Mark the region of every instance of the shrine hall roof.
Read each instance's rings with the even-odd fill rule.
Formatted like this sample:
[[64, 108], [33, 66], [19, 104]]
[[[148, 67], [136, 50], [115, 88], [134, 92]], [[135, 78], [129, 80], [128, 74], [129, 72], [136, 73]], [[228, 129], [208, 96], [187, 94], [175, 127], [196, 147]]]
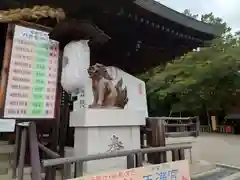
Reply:
[[218, 29], [216, 26], [199, 21], [193, 18], [187, 16], [172, 9], [167, 7], [160, 3], [154, 0], [136, 0], [134, 3], [143, 8], [155, 14], [164, 18], [182, 25], [187, 27], [191, 28], [200, 32], [206, 33], [214, 36], [218, 36], [220, 35], [218, 31], [216, 30]]
[[[213, 25], [202, 22], [187, 16], [174, 10], [169, 8], [154, 0], [102, 0], [101, 3], [97, 1], [91, 0], [93, 1], [87, 0], [71, 0], [71, 3], [65, 1], [49, 0], [35, 0], [29, 1], [25, 0], [19, 1], [21, 0], [1, 0], [0, 9], [15, 8], [19, 8], [25, 6], [31, 6], [35, 4], [43, 4], [41, 5], [47, 4], [52, 5], [63, 8], [69, 15], [72, 12], [84, 13], [86, 12], [92, 14], [94, 13], [85, 9], [85, 7], [90, 7], [90, 6], [94, 7], [99, 8], [100, 11], [104, 12], [108, 12], [113, 11], [122, 7], [129, 7], [134, 4], [147, 11], [161, 17], [178, 24], [209, 35], [214, 36], [219, 36], [218, 27]], [[78, 15], [81, 17], [83, 16]]]

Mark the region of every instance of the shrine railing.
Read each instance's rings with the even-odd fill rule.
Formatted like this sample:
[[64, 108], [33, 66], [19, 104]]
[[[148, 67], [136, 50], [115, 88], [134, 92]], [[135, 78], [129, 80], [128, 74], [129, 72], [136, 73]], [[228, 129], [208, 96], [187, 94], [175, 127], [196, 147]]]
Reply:
[[[56, 166], [64, 165], [64, 168], [63, 179], [68, 179], [78, 177], [83, 175], [83, 163], [89, 161], [98, 160], [102, 159], [118, 157], [122, 157], [126, 156], [127, 158], [127, 168], [129, 169], [143, 166], [143, 155], [145, 154], [157, 152], [159, 155], [159, 163], [163, 163], [167, 162], [166, 153], [166, 152], [171, 151], [183, 150], [181, 154], [175, 156], [175, 160], [174, 158], [173, 161], [181, 160], [185, 160], [184, 149], [190, 149], [192, 148], [191, 144], [185, 143], [186, 144], [172, 145], [167, 146], [163, 147], [160, 147], [140, 149], [121, 151], [114, 152], [108, 153], [102, 153], [94, 155], [91, 155], [83, 157], [70, 157], [54, 159], [44, 160], [42, 162], [45, 172], [49, 170], [50, 169], [58, 167]], [[74, 165], [74, 171], [72, 174], [72, 165]], [[51, 180], [55, 179], [53, 176]]]
[[[177, 137], [198, 136], [199, 132], [199, 120], [191, 118], [185, 118], [181, 120], [188, 121], [188, 123], [167, 123], [166, 118], [147, 118], [147, 125], [144, 130], [149, 133], [147, 138], [151, 138], [149, 142], [151, 142], [152, 147], [145, 147], [141, 149], [130, 150], [124, 151], [119, 151], [111, 153], [106, 153], [86, 156], [84, 157], [76, 157], [58, 158], [61, 156], [46, 147], [37, 140], [36, 128], [36, 124], [32, 122], [28, 124], [24, 124], [20, 125], [21, 123], [17, 126], [17, 137], [21, 139], [16, 138], [15, 152], [13, 170], [13, 177], [16, 178], [17, 163], [18, 165], [18, 179], [23, 180], [24, 160], [24, 154], [26, 154], [26, 146], [27, 136], [29, 133], [30, 144], [30, 150], [32, 170], [32, 178], [35, 180], [41, 180], [44, 175], [46, 180], [52, 180], [56, 179], [56, 168], [64, 169], [63, 177], [66, 179], [72, 178], [71, 171], [71, 165], [74, 164], [75, 168], [73, 177], [78, 177], [83, 175], [83, 162], [97, 160], [101, 159], [127, 156], [127, 168], [133, 168], [143, 166], [144, 156], [147, 153], [149, 162], [153, 164], [158, 164], [162, 163], [167, 162], [167, 153], [168, 151], [172, 152], [172, 161], [183, 160], [185, 159], [185, 149], [191, 149], [192, 147], [191, 143], [180, 143], [172, 145], [166, 145], [166, 137]], [[181, 127], [190, 126], [190, 128], [181, 129], [185, 132], [168, 132], [167, 126], [172, 127], [174, 124], [177, 128]], [[52, 158], [54, 159], [43, 160], [40, 164], [40, 160], [38, 148], [47, 154], [48, 158]], [[17, 154], [21, 154], [19, 160], [17, 158]], [[150, 130], [146, 129], [150, 127]], [[21, 143], [21, 146], [17, 145]]]
[[[195, 137], [199, 136], [200, 129], [200, 122], [198, 117], [149, 117], [146, 121], [146, 126], [141, 127], [141, 147], [143, 148], [156, 147], [162, 147], [166, 146], [166, 138], [172, 138], [191, 137], [191, 136]], [[147, 159], [150, 163], [156, 164], [160, 163], [159, 160], [159, 153], [152, 153], [148, 154]], [[179, 149], [175, 151], [172, 151], [172, 157], [174, 161], [179, 155], [180, 154], [184, 153], [183, 150]]]

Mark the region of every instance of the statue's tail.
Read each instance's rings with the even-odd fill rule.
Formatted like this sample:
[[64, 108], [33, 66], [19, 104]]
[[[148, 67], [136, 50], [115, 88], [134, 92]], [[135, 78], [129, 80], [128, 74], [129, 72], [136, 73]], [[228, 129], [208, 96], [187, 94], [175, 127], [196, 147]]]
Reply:
[[122, 77], [117, 83], [115, 86], [116, 89], [118, 94], [116, 101], [115, 107], [116, 106], [122, 108], [124, 108], [127, 103], [128, 103], [127, 90], [126, 85], [123, 90], [122, 86], [123, 82]]

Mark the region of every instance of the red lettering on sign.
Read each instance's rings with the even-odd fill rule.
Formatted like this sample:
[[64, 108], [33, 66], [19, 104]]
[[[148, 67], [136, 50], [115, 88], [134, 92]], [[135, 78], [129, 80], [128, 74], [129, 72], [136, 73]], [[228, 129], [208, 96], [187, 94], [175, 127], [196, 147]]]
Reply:
[[139, 94], [142, 95], [142, 86], [143, 85], [139, 84]]
[[190, 180], [184, 176], [182, 176], [182, 180]]

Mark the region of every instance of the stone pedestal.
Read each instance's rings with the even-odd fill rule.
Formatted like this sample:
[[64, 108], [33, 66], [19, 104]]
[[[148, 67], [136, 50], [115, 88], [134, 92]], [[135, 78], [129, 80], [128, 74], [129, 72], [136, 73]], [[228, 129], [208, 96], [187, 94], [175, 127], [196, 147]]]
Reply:
[[[77, 111], [72, 112], [70, 117], [70, 126], [75, 127], [74, 148], [74, 154], [78, 156], [84, 156], [92, 154], [102, 153], [116, 151], [135, 149], [140, 149], [140, 125], [145, 125], [145, 111], [138, 110], [118, 109], [94, 109], [84, 108]], [[84, 173], [93, 173], [112, 170], [116, 170], [125, 169], [127, 165], [126, 157], [122, 157], [118, 158], [114, 158], [92, 161], [84, 163]]]

